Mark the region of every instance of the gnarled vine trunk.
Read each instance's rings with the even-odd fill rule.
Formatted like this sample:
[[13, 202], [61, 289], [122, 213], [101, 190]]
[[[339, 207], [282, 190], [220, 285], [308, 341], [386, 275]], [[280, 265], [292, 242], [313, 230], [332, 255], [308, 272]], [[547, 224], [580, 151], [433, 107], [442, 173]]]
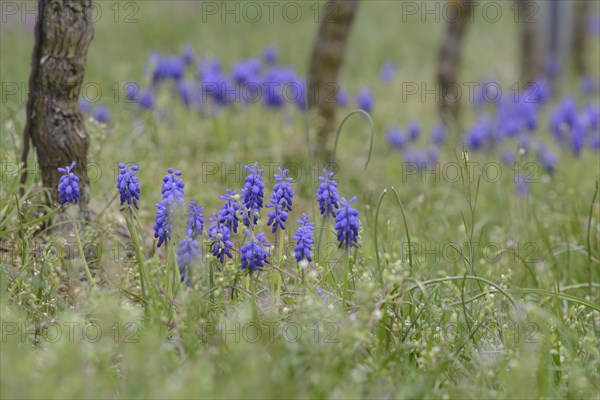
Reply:
[[588, 17], [589, 7], [587, 0], [576, 0], [572, 3], [574, 7], [573, 12], [573, 21], [572, 42], [573, 60], [576, 73], [581, 76], [585, 75], [587, 72], [585, 56], [586, 32], [586, 18]]
[[317, 136], [316, 154], [324, 159], [329, 159], [331, 152], [331, 146], [330, 139], [336, 127], [337, 92], [339, 88], [338, 81], [338, 76], [344, 60], [349, 33], [358, 7], [358, 0], [329, 0], [324, 6], [323, 15], [315, 41], [309, 67], [309, 73], [307, 86], [308, 96], [308, 109], [318, 108], [318, 114], [320, 118]]
[[[60, 176], [57, 167], [70, 165], [72, 161], [78, 162], [74, 172], [79, 176], [81, 196], [79, 203], [82, 214], [87, 218], [87, 204], [89, 200], [89, 181], [86, 170], [89, 140], [78, 105], [78, 100], [84, 76], [87, 51], [93, 36], [93, 26], [90, 17], [92, 4], [91, 0], [38, 0], [38, 17], [35, 30], [35, 41], [33, 53], [26, 113], [26, 123], [24, 131], [24, 146], [22, 161], [26, 163], [30, 138], [35, 148], [44, 186], [51, 189], [52, 201], [59, 201], [57, 187]], [[25, 176], [21, 176], [23, 184]]]
[[438, 56], [437, 81], [437, 86], [440, 91], [440, 98], [439, 109], [441, 120], [447, 123], [451, 120], [457, 121], [459, 116], [460, 109], [459, 102], [459, 95], [458, 70], [462, 55], [462, 51], [466, 29], [474, 9], [476, 1], [472, 0], [451, 0], [451, 2], [457, 10], [455, 15], [448, 18]]
[[521, 79], [522, 87], [524, 88], [535, 80], [538, 76], [540, 72], [540, 65], [541, 59], [539, 37], [539, 29], [536, 17], [528, 18], [532, 11], [536, 9], [536, 0], [517, 0], [518, 13], [520, 26], [520, 51]]

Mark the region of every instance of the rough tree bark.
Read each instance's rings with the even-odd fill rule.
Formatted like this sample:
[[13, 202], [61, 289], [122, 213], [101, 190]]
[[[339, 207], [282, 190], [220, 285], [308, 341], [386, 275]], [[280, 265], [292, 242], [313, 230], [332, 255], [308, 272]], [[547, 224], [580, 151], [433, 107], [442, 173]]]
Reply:
[[331, 154], [331, 137], [336, 128], [336, 119], [338, 80], [339, 73], [344, 60], [349, 33], [358, 7], [358, 0], [329, 0], [324, 6], [318, 33], [314, 43], [312, 55], [310, 61], [307, 87], [308, 95], [308, 109], [318, 108], [318, 114], [320, 118], [315, 150], [316, 155], [324, 159], [329, 159]]
[[438, 55], [437, 82], [437, 86], [440, 91], [440, 97], [439, 110], [442, 121], [447, 124], [452, 120], [458, 121], [460, 109], [459, 104], [459, 96], [457, 92], [458, 86], [458, 69], [462, 55], [462, 51], [465, 33], [476, 2], [473, 0], [449, 0], [456, 12], [448, 15], [446, 26]]
[[541, 60], [539, 37], [539, 28], [535, 17], [531, 18], [527, 17], [536, 9], [536, 0], [517, 0], [518, 13], [520, 26], [520, 52], [521, 82], [524, 87], [533, 82], [538, 76], [540, 72]]
[[587, 0], [576, 0], [573, 4], [573, 21], [572, 42], [573, 60], [576, 73], [581, 76], [585, 75], [587, 71], [585, 59], [586, 27], [586, 20], [589, 9]]
[[[84, 77], [86, 54], [93, 35], [93, 26], [90, 18], [92, 5], [90, 0], [38, 0], [38, 17], [35, 29], [35, 40], [32, 58], [32, 67], [29, 80], [29, 91], [26, 112], [26, 124], [24, 130], [24, 147], [21, 161], [26, 164], [30, 138], [35, 148], [44, 186], [50, 188], [53, 202], [59, 201], [57, 187], [60, 175], [56, 167], [69, 165], [73, 161], [77, 162], [75, 172], [80, 178], [80, 196], [79, 204], [82, 215], [87, 218], [87, 206], [89, 199], [89, 181], [86, 170], [89, 140], [78, 105], [78, 99]], [[24, 183], [25, 175], [20, 180]]]

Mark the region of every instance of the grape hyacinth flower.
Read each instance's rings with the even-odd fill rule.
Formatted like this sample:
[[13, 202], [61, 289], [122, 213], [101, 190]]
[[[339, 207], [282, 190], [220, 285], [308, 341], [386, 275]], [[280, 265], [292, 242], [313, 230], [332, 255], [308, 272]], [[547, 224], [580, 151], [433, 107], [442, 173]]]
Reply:
[[110, 112], [108, 108], [103, 106], [100, 106], [93, 109], [92, 114], [93, 119], [100, 123], [105, 124], [107, 124], [110, 118]]
[[289, 184], [294, 181], [291, 177], [287, 177], [288, 169], [284, 170], [278, 168], [280, 175], [276, 174], [274, 176], [276, 183], [273, 187], [273, 192], [270, 197], [270, 204], [265, 205], [268, 208], [273, 208], [268, 215], [267, 227], [272, 225], [272, 233], [276, 233], [278, 227], [285, 231], [285, 226], [288, 216], [287, 212], [292, 210], [292, 200], [294, 196], [294, 192]]
[[90, 102], [83, 98], [81, 98], [78, 103], [80, 112], [83, 114], [86, 114], [90, 112], [92, 107]]
[[184, 189], [185, 185], [183, 180], [180, 177], [182, 174], [180, 170], [175, 171], [171, 168], [167, 168], [168, 175], [164, 176], [163, 181], [161, 192], [163, 196], [163, 200], [169, 203], [176, 202], [182, 207], [184, 203]]
[[408, 127], [408, 136], [410, 141], [415, 141], [419, 138], [421, 130], [419, 123], [416, 121], [411, 121]]
[[272, 46], [268, 46], [270, 47], [265, 48], [263, 54], [263, 58], [266, 64], [271, 65], [272, 65], [276, 64], [278, 57], [278, 53], [276, 47]]
[[394, 126], [394, 127], [389, 128], [388, 131], [387, 136], [389, 144], [396, 148], [401, 149], [405, 146], [406, 142], [405, 138], [403, 136], [399, 127]]
[[137, 210], [137, 201], [140, 197], [140, 185], [136, 173], [139, 169], [137, 165], [132, 165], [129, 169], [125, 164], [121, 163], [117, 166], [120, 168], [120, 173], [116, 179], [117, 188], [120, 194], [120, 205], [126, 203], [129, 205], [133, 205]]
[[382, 67], [380, 71], [380, 79], [382, 83], [387, 84], [391, 83], [393, 80], [396, 72], [396, 68], [393, 62], [386, 62]]
[[219, 197], [220, 199], [225, 200], [222, 207], [220, 211], [219, 210], [220, 223], [224, 224], [228, 229], [234, 233], [237, 233], [238, 228], [239, 218], [238, 214], [239, 206], [237, 202], [237, 197], [236, 192], [229, 189], [227, 189], [225, 194]]
[[232, 259], [231, 249], [233, 248], [233, 244], [230, 239], [231, 235], [230, 231], [225, 225], [220, 222], [220, 217], [219, 213], [214, 213], [212, 218], [208, 220], [213, 223], [208, 230], [208, 237], [212, 240], [211, 247], [212, 255], [218, 259], [221, 264], [223, 264], [225, 260], [225, 255]]
[[294, 249], [296, 261], [300, 262], [304, 259], [311, 263], [312, 259], [311, 256], [312, 246], [314, 243], [314, 238], [313, 234], [314, 222], [308, 222], [309, 217], [304, 213], [297, 222], [300, 226], [296, 232], [295, 236], [292, 239], [296, 241], [296, 245]]
[[195, 240], [197, 237], [203, 233], [204, 222], [204, 218], [202, 212], [202, 205], [197, 205], [196, 201], [193, 201], [189, 204], [188, 209], [189, 211], [185, 214], [188, 218], [186, 230], [186, 235], [187, 237]]
[[194, 50], [191, 45], [187, 44], [184, 47], [183, 51], [181, 56], [184, 63], [187, 66], [191, 65], [194, 61], [195, 56], [194, 55]]
[[[244, 244], [240, 250], [241, 260], [241, 269], [245, 269], [248, 268], [251, 272], [261, 268], [266, 264], [270, 264], [268, 260], [270, 256], [264, 233], [259, 233], [254, 240], [254, 237], [248, 242]], [[247, 235], [251, 237], [251, 233], [247, 229]]]
[[328, 173], [326, 169], [322, 169], [324, 175], [319, 177], [320, 185], [317, 192], [317, 200], [319, 203], [321, 215], [326, 218], [328, 215], [335, 216], [335, 212], [339, 207], [338, 203], [340, 198], [337, 188], [338, 183], [332, 179], [334, 172]]
[[79, 179], [72, 171], [77, 163], [73, 161], [70, 166], [66, 166], [63, 168], [57, 168], [58, 172], [65, 173], [60, 178], [58, 188], [60, 200], [61, 205], [68, 202], [73, 203], [77, 203], [79, 196], [80, 198], [79, 185], [78, 186]]
[[340, 88], [337, 94], [337, 100], [338, 104], [342, 107], [346, 107], [349, 103], [349, 97], [348, 93], [345, 89], [341, 88]]
[[152, 110], [155, 106], [155, 98], [154, 91], [150, 88], [145, 91], [141, 96], [139, 102], [139, 107], [144, 110]]
[[184, 203], [184, 190], [185, 184], [180, 177], [182, 172], [178, 170], [174, 172], [172, 168], [168, 168], [168, 174], [163, 179], [162, 191], [163, 200], [157, 204], [156, 219], [153, 228], [155, 232], [155, 238], [158, 238], [157, 248], [161, 246], [163, 242], [171, 239], [174, 207], [183, 207]]
[[[244, 168], [250, 173], [245, 179], [245, 184], [242, 190], [242, 218], [245, 226], [249, 227], [251, 223], [255, 225], [258, 221], [258, 213], [263, 206], [264, 188], [264, 184], [261, 176], [264, 170], [258, 168], [258, 163], [255, 162], [252, 168], [246, 165]], [[252, 215], [252, 222], [250, 218]]]
[[127, 102], [136, 102], [137, 100], [138, 86], [134, 81], [130, 81], [125, 84], [125, 98]]
[[201, 247], [197, 240], [190, 237], [187, 237], [179, 243], [179, 247], [176, 251], [176, 261], [180, 271], [181, 282], [185, 281], [188, 286], [190, 283], [190, 278], [188, 274], [190, 267], [199, 260], [201, 259]]
[[538, 148], [538, 161], [542, 167], [545, 171], [551, 174], [555, 171], [557, 161], [556, 157], [552, 152], [548, 150], [542, 145]]
[[516, 158], [513, 152], [509, 151], [505, 151], [502, 155], [502, 162], [507, 166], [511, 166], [515, 164], [516, 160]]
[[445, 141], [446, 137], [446, 133], [443, 125], [442, 124], [438, 124], [433, 128], [432, 133], [432, 140], [433, 144], [438, 145], [442, 144]]
[[357, 245], [359, 229], [360, 225], [358, 217], [358, 211], [350, 206], [356, 201], [356, 197], [353, 197], [348, 203], [345, 198], [341, 198], [341, 205], [336, 214], [335, 223], [335, 228], [337, 232], [337, 236], [339, 243], [339, 247], [343, 247], [348, 248]]
[[368, 113], [372, 112], [374, 100], [373, 95], [371, 91], [368, 87], [364, 87], [357, 95], [357, 102], [358, 108]]

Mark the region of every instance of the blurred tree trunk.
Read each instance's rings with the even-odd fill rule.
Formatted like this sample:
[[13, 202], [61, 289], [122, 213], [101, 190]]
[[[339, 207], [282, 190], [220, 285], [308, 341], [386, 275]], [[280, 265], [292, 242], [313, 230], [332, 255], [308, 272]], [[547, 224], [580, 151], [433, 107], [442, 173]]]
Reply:
[[437, 83], [438, 88], [441, 92], [440, 97], [439, 110], [442, 121], [447, 125], [451, 120], [458, 121], [460, 109], [459, 104], [459, 97], [458, 70], [462, 55], [465, 33], [476, 2], [473, 0], [450, 0], [456, 7], [459, 11], [455, 18], [448, 18], [445, 29], [438, 56]]
[[[29, 79], [29, 89], [26, 112], [26, 124], [24, 130], [24, 145], [22, 160], [26, 164], [30, 138], [36, 150], [38, 163], [41, 169], [43, 185], [51, 189], [53, 203], [59, 201], [57, 186], [61, 175], [56, 168], [68, 165], [73, 161], [77, 162], [75, 173], [80, 179], [79, 185], [81, 194], [79, 205], [83, 216], [87, 218], [87, 206], [89, 199], [89, 181], [86, 170], [89, 140], [78, 105], [78, 100], [84, 76], [87, 51], [93, 36], [93, 25], [89, 18], [92, 5], [90, 0], [39, 0], [31, 71]], [[26, 176], [22, 176], [20, 180], [24, 183]]]
[[320, 118], [315, 151], [318, 156], [324, 159], [329, 159], [331, 154], [331, 144], [329, 140], [336, 128], [337, 93], [339, 88], [338, 81], [338, 76], [344, 60], [346, 45], [350, 31], [358, 6], [358, 0], [329, 0], [323, 7], [322, 18], [314, 45], [309, 67], [309, 73], [307, 86], [308, 96], [308, 109], [318, 108], [318, 114]]
[[517, 0], [518, 13], [520, 26], [520, 48], [521, 80], [522, 88], [533, 82], [538, 76], [540, 72], [541, 52], [540, 54], [539, 29], [536, 17], [529, 18], [531, 11], [535, 9], [535, 4], [536, 0]]
[[572, 42], [573, 60], [576, 73], [581, 76], [587, 73], [585, 58], [586, 28], [586, 19], [589, 11], [588, 0], [576, 0], [573, 4], [574, 7], [573, 12], [573, 23]]

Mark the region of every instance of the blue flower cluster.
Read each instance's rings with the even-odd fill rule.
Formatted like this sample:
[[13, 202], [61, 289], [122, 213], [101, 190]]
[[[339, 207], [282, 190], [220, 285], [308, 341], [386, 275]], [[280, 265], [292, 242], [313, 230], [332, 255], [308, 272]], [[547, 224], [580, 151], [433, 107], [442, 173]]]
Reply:
[[353, 197], [348, 203], [345, 198], [341, 198], [341, 207], [336, 211], [335, 228], [337, 232], [337, 237], [341, 247], [350, 248], [348, 247], [356, 246], [358, 242], [358, 236], [360, 225], [358, 217], [358, 211], [350, 206], [356, 201], [356, 197]]
[[263, 169], [258, 168], [258, 163], [255, 162], [253, 167], [245, 166], [243, 167], [250, 173], [245, 179], [245, 184], [242, 190], [242, 218], [245, 226], [249, 227], [251, 223], [255, 225], [257, 224], [260, 210], [263, 206], [264, 190], [264, 185], [262, 178]]
[[173, 220], [173, 213], [177, 207], [183, 207], [184, 201], [184, 189], [185, 185], [183, 181], [180, 177], [183, 174], [179, 170], [174, 172], [172, 168], [167, 169], [168, 174], [164, 177], [161, 191], [163, 196], [163, 200], [157, 204], [156, 219], [153, 228], [155, 232], [155, 238], [158, 238], [157, 248], [159, 247], [166, 241], [171, 239]]
[[240, 250], [241, 269], [249, 268], [250, 271], [254, 271], [269, 263], [268, 259], [270, 256], [268, 249], [269, 245], [266, 241], [264, 233], [259, 233], [254, 237], [248, 229], [246, 233], [252, 239], [243, 245]]
[[[266, 48], [261, 57], [242, 59], [233, 63], [230, 70], [226, 70], [218, 59], [214, 58], [197, 57], [191, 47], [187, 44], [179, 55], [163, 55], [155, 52], [151, 53], [144, 69], [144, 77], [141, 85], [132, 81], [125, 85], [125, 97], [128, 103], [137, 103], [141, 111], [157, 110], [157, 98], [167, 95], [175, 94], [184, 106], [191, 110], [199, 111], [208, 116], [213, 115], [222, 109], [238, 103], [245, 107], [251, 104], [260, 104], [269, 109], [285, 109], [287, 104], [293, 104], [298, 111], [303, 112], [306, 106], [306, 78], [290, 67], [279, 64], [278, 50], [273, 45]], [[356, 106], [368, 112], [373, 111], [374, 99], [372, 88], [364, 86], [356, 96]], [[387, 62], [381, 69], [381, 81], [385, 84], [391, 83], [396, 74], [396, 66], [391, 62]], [[345, 88], [339, 88], [334, 98], [341, 107], [350, 105], [350, 98]]]
[[71, 171], [75, 168], [76, 163], [77, 162], [73, 161], [70, 166], [66, 166], [63, 168], [59, 167], [57, 171], [65, 174], [60, 177], [58, 187], [59, 195], [61, 204], [70, 203], [77, 203], [80, 196], [79, 186], [78, 183], [80, 178]]
[[[255, 233], [256, 226], [264, 195], [264, 185], [262, 181], [263, 170], [259, 168], [258, 162], [244, 167], [248, 173], [242, 192], [242, 205], [238, 205], [239, 196], [233, 191], [228, 189], [220, 198], [224, 202], [220, 210], [209, 219], [210, 224], [207, 234], [210, 244], [211, 254], [222, 264], [233, 258], [234, 246], [231, 235], [237, 232], [240, 219], [247, 225], [246, 234], [250, 239], [239, 248], [241, 269], [255, 271], [271, 263], [269, 245], [263, 232]], [[333, 180], [333, 172], [324, 170], [317, 196], [322, 216], [335, 216], [335, 226], [340, 247], [348, 248], [358, 245], [358, 234], [360, 226], [358, 212], [350, 205], [357, 200], [354, 196], [349, 202], [339, 196], [337, 182]], [[174, 230], [175, 212], [184, 206], [184, 194], [185, 184], [181, 177], [181, 171], [168, 168], [161, 187], [162, 200], [157, 204], [156, 217], [153, 229], [158, 240], [157, 247], [172, 240]], [[185, 214], [187, 218], [184, 238], [179, 240], [176, 252], [176, 260], [182, 281], [191, 284], [190, 268], [202, 258], [201, 243], [205, 221], [202, 213], [203, 207], [195, 201], [191, 201]], [[288, 170], [279, 168], [274, 177], [275, 182], [268, 206], [271, 210], [266, 226], [272, 226], [272, 233], [276, 233], [278, 229], [284, 230], [288, 215], [292, 211], [293, 199], [295, 195], [291, 185], [294, 181], [288, 174]], [[302, 214], [297, 221], [298, 227], [293, 238], [295, 242], [294, 252], [295, 258], [303, 266], [312, 261], [312, 253], [314, 242], [314, 222], [309, 222], [308, 214]], [[140, 183], [135, 173], [139, 170], [137, 165], [127, 166], [120, 162], [120, 173], [116, 180], [116, 187], [120, 194], [121, 204], [133, 205], [137, 209], [140, 198]], [[58, 187], [62, 203], [69, 202], [76, 202], [79, 195], [78, 178], [72, 171], [76, 164], [74, 161], [70, 166], [57, 169], [65, 174], [61, 178]]]
[[270, 203], [265, 206], [268, 208], [273, 208], [268, 215], [267, 227], [272, 225], [272, 233], [276, 233], [278, 227], [285, 231], [285, 224], [288, 217], [288, 212], [292, 212], [292, 198], [295, 196], [290, 184], [294, 180], [290, 177], [287, 177], [288, 170], [283, 170], [279, 168], [280, 175], [275, 174], [274, 176], [276, 183], [273, 188], [273, 192], [270, 198]]
[[335, 210], [339, 207], [338, 203], [340, 197], [337, 189], [338, 183], [332, 179], [334, 172], [328, 172], [324, 168], [323, 173], [324, 175], [319, 177], [320, 185], [317, 192], [317, 200], [319, 204], [321, 215], [325, 217], [330, 215], [335, 216]]
[[93, 119], [102, 124], [107, 124], [110, 120], [111, 113], [108, 107], [100, 105], [96, 106], [92, 106], [92, 103], [83, 98], [81, 98], [78, 103], [80, 112], [85, 115], [90, 115]]
[[138, 208], [137, 201], [140, 197], [140, 185], [136, 173], [139, 169], [137, 165], [133, 165], [129, 169], [125, 164], [121, 163], [118, 165], [120, 172], [116, 179], [117, 188], [120, 194], [120, 206], [127, 202], [127, 205], [133, 205], [136, 209]]

